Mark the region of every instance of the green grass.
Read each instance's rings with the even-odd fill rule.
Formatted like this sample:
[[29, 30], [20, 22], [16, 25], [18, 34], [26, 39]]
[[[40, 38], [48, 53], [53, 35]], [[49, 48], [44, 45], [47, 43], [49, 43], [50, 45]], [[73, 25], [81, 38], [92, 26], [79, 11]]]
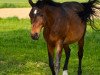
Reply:
[[[28, 0], [8, 0], [10, 1], [6, 0], [0, 0], [0, 8], [17, 8], [30, 7], [29, 2], [28, 4]], [[77, 1], [75, 0], [53, 0], [59, 2], [72, 1]], [[76, 0], [79, 2], [84, 2], [89, 0]], [[36, 2], [38, 0], [33, 0], [33, 2]]]
[[[41, 31], [41, 34], [40, 39], [37, 41], [33, 41], [30, 36], [30, 32], [31, 28], [30, 21], [29, 19], [23, 19], [19, 20], [18, 18], [14, 17], [15, 18], [0, 19], [0, 75], [51, 75], [51, 73], [48, 64], [48, 58], [46, 44], [43, 38], [42, 33]], [[83, 64], [82, 66], [83, 70], [83, 75], [100, 75], [100, 32], [97, 32], [93, 30], [89, 27], [88, 26], [87, 32], [85, 38], [85, 45], [84, 49], [85, 49], [84, 53]], [[75, 44], [70, 46], [72, 51], [71, 50], [71, 55], [69, 63], [69, 75], [77, 75], [78, 60], [77, 55], [77, 45]], [[63, 51], [63, 54], [61, 62], [61, 66], [60, 75], [62, 75], [62, 69], [64, 62], [65, 56]], [[100, 20], [95, 21], [99, 24], [100, 24]]]

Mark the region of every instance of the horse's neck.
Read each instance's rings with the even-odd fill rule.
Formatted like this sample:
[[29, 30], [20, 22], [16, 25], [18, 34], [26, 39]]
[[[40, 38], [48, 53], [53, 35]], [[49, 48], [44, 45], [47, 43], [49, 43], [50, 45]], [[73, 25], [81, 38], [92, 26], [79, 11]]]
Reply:
[[55, 12], [52, 12], [52, 7], [51, 9], [48, 5], [45, 9], [45, 18], [46, 24], [45, 22], [45, 27], [50, 29], [54, 23], [55, 18], [53, 14]]
[[[53, 27], [51, 26], [56, 27], [56, 24], [58, 26], [59, 24], [59, 27], [62, 23], [61, 22], [65, 23], [61, 20], [65, 19], [65, 17], [64, 13], [62, 13], [63, 10], [59, 7], [54, 7], [50, 6], [52, 7], [48, 6], [47, 6], [45, 10], [46, 19], [45, 17], [46, 22], [45, 27], [50, 29], [51, 28]], [[63, 18], [62, 19], [62, 17], [63, 17]], [[54, 26], [54, 24], [55, 24], [55, 25]]]

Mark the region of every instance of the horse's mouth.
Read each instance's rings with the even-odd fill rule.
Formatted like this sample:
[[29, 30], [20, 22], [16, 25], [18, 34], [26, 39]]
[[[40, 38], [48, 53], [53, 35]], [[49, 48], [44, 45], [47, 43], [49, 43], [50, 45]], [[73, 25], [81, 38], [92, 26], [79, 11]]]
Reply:
[[38, 40], [39, 38], [39, 34], [37, 33], [33, 34], [35, 35], [31, 35], [31, 38], [34, 40]]

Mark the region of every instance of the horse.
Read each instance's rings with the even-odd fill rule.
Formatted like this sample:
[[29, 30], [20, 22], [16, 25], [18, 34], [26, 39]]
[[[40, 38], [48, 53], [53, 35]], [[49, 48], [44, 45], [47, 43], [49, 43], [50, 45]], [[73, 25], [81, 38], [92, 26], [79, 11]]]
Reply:
[[[84, 44], [84, 38], [86, 30], [87, 24], [88, 21], [92, 21], [91, 18], [91, 16], [95, 14], [95, 12], [94, 8], [98, 8], [94, 5], [99, 2], [97, 1], [99, 0], [90, 0], [87, 2], [82, 3], [76, 2], [62, 2], [64, 3], [55, 2], [51, 0], [39, 0], [35, 3], [32, 2], [32, 0], [29, 0], [29, 4], [30, 4], [32, 8], [29, 14], [30, 19], [31, 21], [32, 27], [31, 32], [31, 36], [33, 40], [38, 40], [39, 38], [40, 33], [42, 28], [43, 28], [43, 35], [47, 45], [48, 52], [49, 64], [52, 74], [53, 75], [58, 75], [59, 73], [60, 66], [60, 62], [62, 54], [62, 50], [64, 49], [66, 57], [65, 62], [63, 69], [63, 75], [68, 75], [68, 64], [70, 56], [70, 54], [71, 48], [70, 50], [69, 45], [74, 43], [77, 42], [78, 42], [78, 48], [79, 46], [78, 55], [79, 62], [78, 71], [78, 75], [82, 75], [82, 70], [81, 66], [82, 64], [82, 60], [84, 49], [83, 50]], [[56, 49], [55, 64], [54, 61], [54, 52]]]

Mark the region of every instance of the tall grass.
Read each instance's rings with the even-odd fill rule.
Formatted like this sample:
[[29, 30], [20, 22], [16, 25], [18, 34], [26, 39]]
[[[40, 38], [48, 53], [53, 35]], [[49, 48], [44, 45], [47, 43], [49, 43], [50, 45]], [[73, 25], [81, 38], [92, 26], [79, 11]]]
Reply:
[[[42, 32], [41, 31], [40, 39], [37, 41], [33, 41], [30, 37], [30, 33], [31, 27], [29, 19], [19, 19], [15, 17], [14, 18], [0, 19], [0, 75], [35, 75], [51, 75], [51, 73], [48, 64], [48, 58], [46, 44], [43, 38]], [[85, 38], [85, 42], [83, 62], [82, 69], [83, 67], [83, 75], [100, 75], [100, 32], [97, 32], [93, 30], [89, 27], [88, 26], [87, 31]], [[70, 46], [71, 50], [71, 57], [69, 63], [69, 75], [77, 75], [78, 60], [77, 55], [77, 46], [78, 45], [74, 44]], [[61, 66], [60, 75], [62, 75], [62, 69], [64, 62], [65, 56], [64, 51], [62, 55]], [[95, 21], [98, 23], [100, 23], [100, 20]]]

